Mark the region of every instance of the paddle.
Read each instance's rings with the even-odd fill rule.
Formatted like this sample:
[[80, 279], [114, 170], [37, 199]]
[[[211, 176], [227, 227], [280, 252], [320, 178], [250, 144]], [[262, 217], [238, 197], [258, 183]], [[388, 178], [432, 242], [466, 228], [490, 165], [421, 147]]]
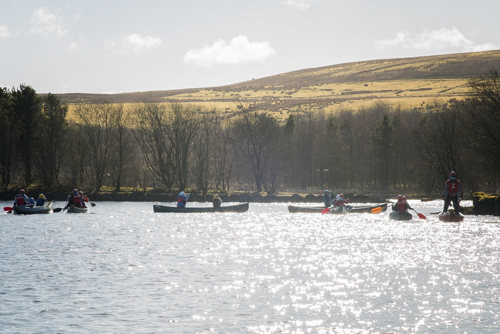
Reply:
[[410, 209], [413, 210], [416, 214], [417, 212], [418, 217], [421, 219], [427, 219], [426, 216], [421, 213], [419, 213], [415, 210], [412, 208]]
[[328, 207], [324, 209], [320, 212], [323, 214], [325, 214], [329, 212], [330, 210], [330, 208]]
[[58, 212], [59, 212], [63, 210], [63, 208], [56, 208], [52, 210], [54, 211], [53, 212], [57, 213]]
[[14, 210], [13, 209], [12, 207], [4, 207], [4, 209], [3, 207], [4, 211], [8, 212], [6, 213], [10, 213]]
[[96, 204], [92, 202], [90, 203], [93, 208], [94, 206], [95, 208]]
[[383, 208], [380, 206], [375, 208], [374, 208], [369, 211], [373, 214], [374, 214], [382, 212]]

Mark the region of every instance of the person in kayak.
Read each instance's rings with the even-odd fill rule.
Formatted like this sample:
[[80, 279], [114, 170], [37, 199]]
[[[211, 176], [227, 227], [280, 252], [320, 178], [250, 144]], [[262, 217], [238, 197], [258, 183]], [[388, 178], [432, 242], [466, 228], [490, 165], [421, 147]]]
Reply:
[[19, 189], [18, 194], [16, 194], [16, 196], [14, 200], [14, 206], [24, 206], [28, 204], [29, 203], [29, 199], [27, 195], [26, 194], [24, 189]]
[[392, 210], [395, 211], [403, 213], [408, 213], [408, 209], [413, 210], [407, 201], [407, 200], [406, 196], [400, 195], [398, 195], [398, 201], [394, 204], [392, 206]]
[[220, 208], [222, 203], [222, 200], [219, 195], [215, 195], [213, 200], [212, 203], [214, 208]]
[[460, 214], [459, 198], [461, 201], [463, 198], [463, 194], [462, 183], [457, 179], [457, 175], [455, 171], [450, 171], [448, 180], [446, 180], [443, 192], [444, 206], [443, 213], [447, 211], [450, 204], [452, 202], [455, 209], [455, 213]]
[[187, 201], [189, 198], [190, 197], [189, 194], [185, 194], [185, 192], [183, 191], [181, 191], [178, 196], [177, 199], [177, 207], [182, 208], [186, 206]]
[[323, 196], [323, 200], [325, 208], [326, 208], [330, 207], [333, 203], [334, 201], [334, 197], [336, 197], [331, 195], [333, 195], [329, 190], [325, 190]]

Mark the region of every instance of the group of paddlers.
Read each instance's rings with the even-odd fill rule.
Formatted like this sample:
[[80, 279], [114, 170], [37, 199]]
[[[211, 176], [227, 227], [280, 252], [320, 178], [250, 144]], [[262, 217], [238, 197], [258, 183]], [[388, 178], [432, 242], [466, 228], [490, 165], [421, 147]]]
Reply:
[[[14, 206], [39, 207], [45, 205], [48, 200], [46, 196], [43, 193], [39, 194], [38, 198], [35, 203], [34, 197], [28, 197], [24, 189], [19, 189], [19, 190], [15, 197], [14, 202]], [[74, 189], [71, 194], [67, 198], [67, 203], [64, 210], [71, 206], [82, 208], [86, 208], [86, 202], [89, 202], [89, 198], [82, 190]]]
[[20, 206], [33, 207], [38, 206], [36, 207], [44, 206], [47, 200], [46, 196], [42, 193], [40, 193], [37, 200], [35, 201], [33, 197], [28, 197], [24, 189], [19, 189], [19, 190], [14, 199], [14, 206]]
[[[443, 212], [447, 211], [452, 202], [456, 214], [460, 214], [460, 208], [459, 203], [462, 198], [463, 200], [463, 190], [462, 183], [457, 178], [457, 172], [451, 171], [443, 189], [442, 196], [444, 200], [444, 205]], [[336, 195], [328, 190], [325, 190], [323, 197], [325, 208], [330, 208], [337, 212], [342, 209], [350, 200], [345, 199], [343, 194]], [[397, 202], [392, 205], [392, 210], [394, 211], [407, 213], [410, 210], [414, 210], [407, 201], [407, 197], [403, 195], [398, 195]]]

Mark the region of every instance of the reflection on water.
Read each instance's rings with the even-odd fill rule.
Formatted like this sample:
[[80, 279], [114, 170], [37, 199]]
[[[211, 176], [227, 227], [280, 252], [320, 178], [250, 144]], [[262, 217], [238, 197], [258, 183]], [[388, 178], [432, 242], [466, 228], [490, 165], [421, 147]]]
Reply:
[[468, 216], [462, 224], [440, 223], [432, 212], [439, 211], [442, 202], [410, 203], [430, 219], [398, 222], [388, 220], [388, 214], [353, 214], [349, 215], [289, 214], [285, 204], [251, 204], [247, 213], [230, 213], [154, 214], [151, 203], [97, 203], [91, 214], [75, 215], [56, 213], [51, 215], [25, 216], [0, 215], [0, 326], [2, 333], [36, 332], [132, 332], [191, 333], [195, 332], [260, 333], [298, 333], [449, 332], [498, 333], [500, 326], [500, 219], [492, 216]]

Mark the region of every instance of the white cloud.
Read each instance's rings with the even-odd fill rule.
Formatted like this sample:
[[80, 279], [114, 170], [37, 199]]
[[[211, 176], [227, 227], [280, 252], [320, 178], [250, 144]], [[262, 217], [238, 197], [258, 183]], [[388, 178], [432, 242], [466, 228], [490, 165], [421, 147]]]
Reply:
[[108, 49], [120, 53], [139, 52], [156, 47], [162, 44], [162, 40], [157, 37], [138, 34], [130, 34], [117, 41], [108, 41], [107, 44]]
[[31, 20], [32, 27], [30, 32], [44, 36], [54, 35], [58, 37], [64, 36], [67, 32], [67, 30], [61, 22], [61, 18], [56, 15], [52, 13], [45, 7], [37, 9], [33, 12]]
[[221, 39], [216, 40], [211, 46], [205, 46], [200, 49], [192, 49], [188, 51], [183, 60], [187, 63], [191, 62], [203, 66], [210, 66], [214, 64], [236, 64], [260, 61], [262, 61], [272, 56], [276, 53], [267, 41], [259, 42], [250, 42], [247, 37], [243, 35], [236, 36], [228, 43]]
[[448, 29], [447, 27], [432, 31], [425, 31], [413, 37], [409, 32], [398, 32], [394, 38], [390, 39], [376, 41], [375, 44], [381, 48], [392, 47], [401, 47], [407, 49], [412, 49], [429, 51], [436, 50], [461, 51], [463, 52], [488, 50], [497, 48], [496, 46], [490, 43], [478, 44], [471, 40], [470, 40], [456, 28]]
[[8, 26], [2, 25], [0, 25], [0, 38], [7, 38], [11, 36], [10, 30], [9, 30]]
[[310, 6], [311, 0], [283, 0], [282, 3], [286, 5], [298, 8], [303, 10], [307, 10]]

